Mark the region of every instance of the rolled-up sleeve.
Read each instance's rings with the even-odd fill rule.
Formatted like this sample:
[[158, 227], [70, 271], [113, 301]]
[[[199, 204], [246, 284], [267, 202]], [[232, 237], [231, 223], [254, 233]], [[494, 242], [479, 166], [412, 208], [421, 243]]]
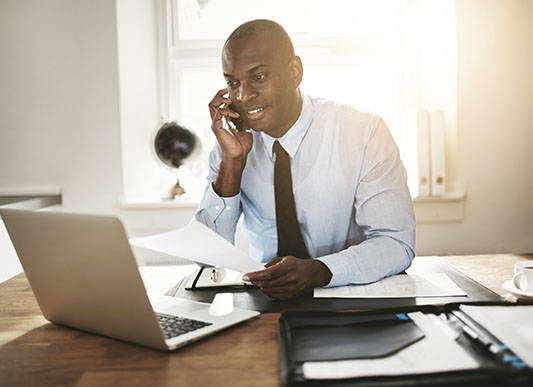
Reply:
[[342, 251], [317, 258], [327, 266], [333, 275], [327, 287], [355, 284], [362, 284], [374, 282], [383, 278], [403, 271], [409, 267], [415, 254], [415, 228], [416, 224], [412, 201], [407, 185], [407, 177], [405, 169], [401, 161], [398, 149], [383, 120], [376, 117], [374, 126], [369, 133], [354, 202], [356, 223], [364, 230], [365, 238], [361, 243], [348, 247]]
[[209, 162], [209, 173], [203, 198], [197, 210], [194, 215], [194, 219], [202, 223], [223, 237], [231, 243], [234, 243], [237, 224], [241, 213], [240, 193], [231, 197], [220, 197], [213, 188], [213, 184], [218, 175], [221, 157], [220, 156], [220, 149], [217, 145], [210, 153]]

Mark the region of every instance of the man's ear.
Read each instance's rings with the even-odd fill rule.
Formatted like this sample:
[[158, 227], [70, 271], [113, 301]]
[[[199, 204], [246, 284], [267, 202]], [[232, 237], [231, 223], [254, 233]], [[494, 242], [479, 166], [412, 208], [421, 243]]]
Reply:
[[294, 89], [295, 88], [299, 87], [303, 77], [303, 66], [300, 57], [296, 56], [295, 56], [290, 60], [289, 64], [290, 78], [292, 81]]

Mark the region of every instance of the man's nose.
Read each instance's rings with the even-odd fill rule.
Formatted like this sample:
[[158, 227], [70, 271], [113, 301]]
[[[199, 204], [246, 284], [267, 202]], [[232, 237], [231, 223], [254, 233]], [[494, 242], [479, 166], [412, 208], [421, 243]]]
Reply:
[[237, 91], [236, 98], [236, 100], [240, 102], [245, 103], [251, 99], [255, 98], [257, 95], [257, 91], [247, 83], [246, 82], [242, 82]]

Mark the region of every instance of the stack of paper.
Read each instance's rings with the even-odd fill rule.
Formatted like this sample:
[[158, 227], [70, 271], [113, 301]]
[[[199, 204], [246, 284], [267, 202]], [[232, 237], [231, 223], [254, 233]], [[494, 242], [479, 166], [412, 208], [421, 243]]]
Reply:
[[437, 274], [412, 275], [402, 274], [389, 277], [377, 282], [365, 285], [354, 285], [331, 288], [318, 288], [314, 289], [314, 298], [393, 298], [416, 297], [436, 297], [467, 296], [467, 293], [459, 287], [444, 273], [435, 273]]

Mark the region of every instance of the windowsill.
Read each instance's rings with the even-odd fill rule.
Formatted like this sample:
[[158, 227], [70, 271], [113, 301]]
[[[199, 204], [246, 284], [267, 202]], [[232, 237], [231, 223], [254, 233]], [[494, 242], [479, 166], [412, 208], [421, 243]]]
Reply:
[[[413, 199], [417, 223], [451, 223], [463, 221], [464, 215], [464, 203], [466, 199], [466, 192], [463, 190], [457, 190], [441, 196], [427, 197], [417, 197]], [[126, 200], [122, 198], [120, 201], [120, 207], [125, 210], [151, 210], [168, 209], [172, 210], [187, 209], [189, 210], [197, 208], [199, 204], [199, 198], [184, 197], [171, 200]]]
[[198, 198], [184, 197], [179, 197], [175, 199], [162, 200], [164, 199], [142, 200], [126, 199], [122, 198], [119, 200], [119, 204], [122, 209], [129, 210], [140, 210], [163, 209], [181, 209], [179, 208], [188, 209], [197, 208], [200, 202]]
[[48, 210], [57, 206], [60, 206], [62, 201], [61, 189], [58, 187], [13, 187], [9, 188], [4, 188], [0, 189], [0, 207], [12, 209], [33, 210], [41, 210], [45, 208]]
[[55, 186], [37, 186], [33, 187], [0, 187], [0, 196], [47, 196], [62, 195], [62, 188]]
[[462, 222], [464, 218], [464, 204], [466, 200], [466, 190], [456, 190], [441, 196], [423, 197], [417, 197], [413, 199], [417, 223], [417, 224], [440, 223], [455, 223]]
[[425, 203], [446, 202], [461, 202], [465, 200], [466, 196], [466, 191], [453, 191], [440, 196], [420, 196], [413, 199], [414, 203]]

